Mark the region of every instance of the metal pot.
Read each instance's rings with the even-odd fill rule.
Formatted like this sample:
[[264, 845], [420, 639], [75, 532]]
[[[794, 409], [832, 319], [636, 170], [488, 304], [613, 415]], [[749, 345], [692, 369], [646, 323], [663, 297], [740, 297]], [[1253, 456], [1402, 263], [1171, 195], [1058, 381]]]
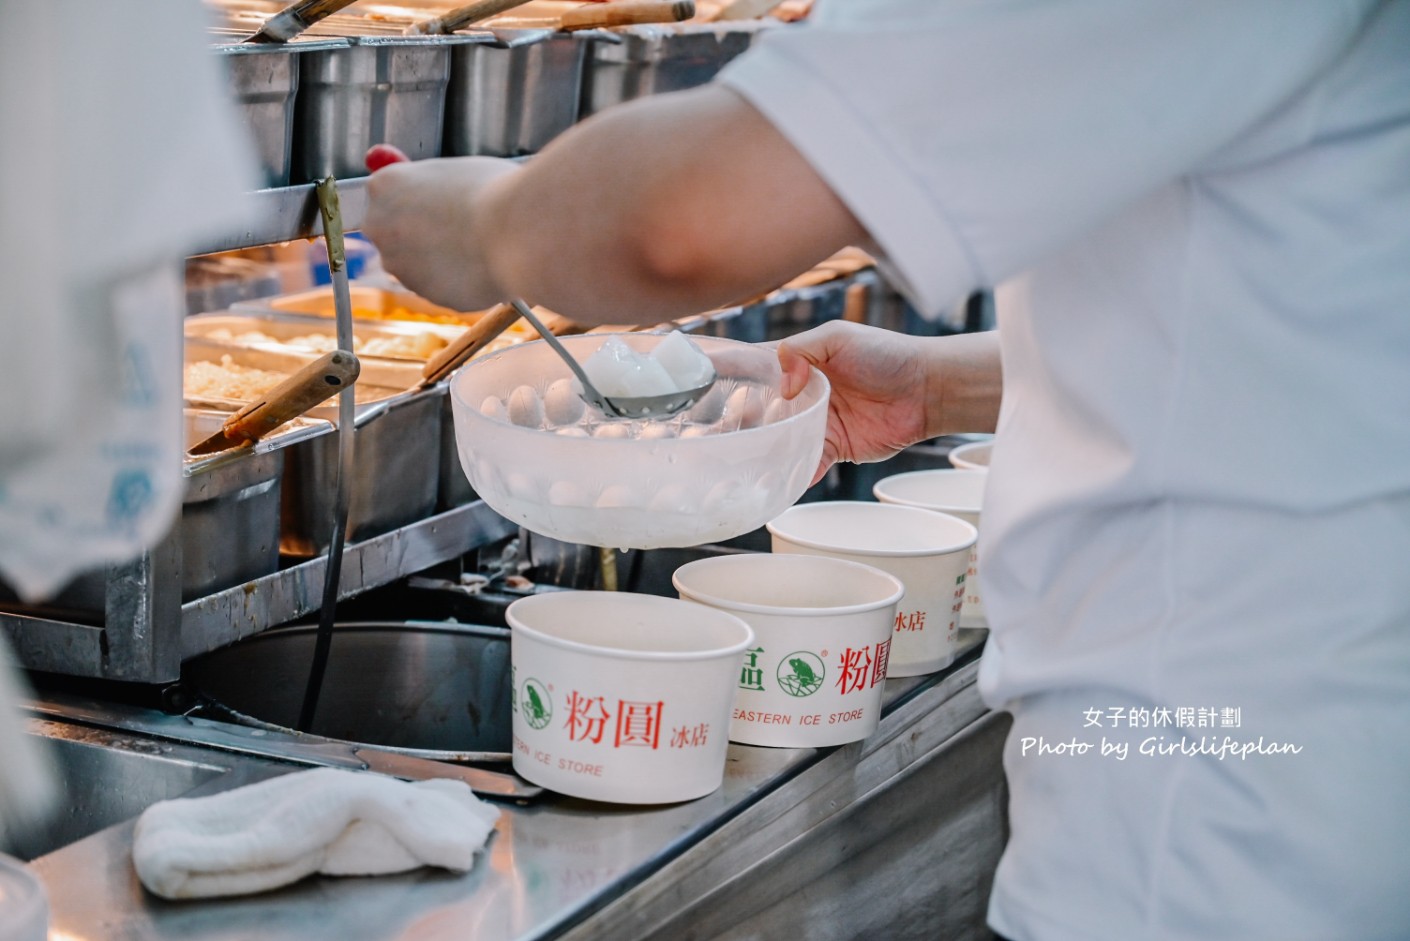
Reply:
[[[512, 692], [508, 630], [455, 623], [358, 623], [336, 624], [315, 722], [308, 733], [436, 760], [466, 762], [502, 762], [510, 760]], [[314, 647], [315, 629], [312, 625], [273, 629], [231, 646], [195, 658], [183, 665], [182, 682], [211, 717], [288, 733], [297, 722]]]

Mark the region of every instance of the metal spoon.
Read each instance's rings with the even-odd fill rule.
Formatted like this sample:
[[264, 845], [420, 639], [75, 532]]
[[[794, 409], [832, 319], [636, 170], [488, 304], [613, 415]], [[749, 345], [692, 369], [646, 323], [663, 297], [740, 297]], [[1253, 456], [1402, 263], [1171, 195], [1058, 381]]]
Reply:
[[578, 362], [559, 341], [537, 318], [523, 300], [517, 299], [510, 302], [520, 316], [530, 323], [564, 361], [577, 378], [582, 387], [581, 398], [607, 415], [627, 419], [654, 419], [670, 417], [692, 406], [714, 385], [717, 375], [713, 370], [708, 381], [697, 387], [660, 395], [607, 397], [597, 390]]

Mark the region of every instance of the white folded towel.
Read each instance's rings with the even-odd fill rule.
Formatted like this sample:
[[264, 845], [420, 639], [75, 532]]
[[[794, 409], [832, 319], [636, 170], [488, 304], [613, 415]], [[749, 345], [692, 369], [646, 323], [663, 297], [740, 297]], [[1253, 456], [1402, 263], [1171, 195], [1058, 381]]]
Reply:
[[476, 798], [464, 782], [440, 779], [409, 783], [375, 774], [326, 769], [288, 774], [207, 797], [164, 801], [149, 807], [137, 820], [132, 857], [142, 884], [155, 894], [171, 899], [250, 894], [282, 886], [314, 873], [330, 875], [373, 875], [400, 872], [426, 865], [467, 872], [492, 831], [500, 811]]

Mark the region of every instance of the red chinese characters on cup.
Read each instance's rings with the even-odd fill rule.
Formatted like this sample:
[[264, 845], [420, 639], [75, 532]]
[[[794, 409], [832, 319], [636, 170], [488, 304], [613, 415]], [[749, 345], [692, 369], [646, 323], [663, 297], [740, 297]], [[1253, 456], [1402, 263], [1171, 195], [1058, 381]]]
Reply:
[[[618, 748], [636, 747], [654, 749], [662, 747], [663, 716], [665, 712], [665, 701], [645, 702], [618, 699], [610, 703], [607, 697], [601, 695], [589, 696], [575, 689], [570, 691], [565, 701], [564, 727], [569, 741]], [[670, 729], [665, 742], [666, 747], [679, 749], [703, 747], [709, 743], [711, 723], [700, 722], [693, 725], [677, 726]]]
[[891, 641], [887, 640], [883, 643], [858, 649], [846, 648], [839, 657], [837, 669], [837, 687], [842, 695], [862, 692], [883, 682], [886, 677]]

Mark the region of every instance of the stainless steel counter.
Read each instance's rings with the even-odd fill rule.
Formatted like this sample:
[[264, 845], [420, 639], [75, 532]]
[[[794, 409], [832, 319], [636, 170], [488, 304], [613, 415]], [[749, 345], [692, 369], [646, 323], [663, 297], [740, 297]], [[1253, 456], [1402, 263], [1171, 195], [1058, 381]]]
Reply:
[[[888, 870], [875, 864], [875, 850], [898, 861], [927, 859], [959, 878], [960, 896], [941, 895], [949, 917], [962, 928], [975, 923], [1002, 840], [1002, 775], [997, 763], [1003, 723], [981, 705], [974, 684], [982, 632], [962, 632], [963, 653], [952, 668], [927, 677], [887, 681], [882, 726], [866, 741], [831, 749], [773, 749], [731, 745], [724, 787], [701, 800], [658, 808], [616, 807], [548, 795], [525, 805], [500, 804], [503, 814], [486, 853], [466, 875], [427, 870], [387, 878], [312, 878], [281, 890], [246, 898], [170, 903], [143, 892], [131, 864], [131, 819], [33, 861], [52, 902], [51, 938], [193, 941], [244, 938], [355, 941], [409, 939], [677, 938], [691, 924], [691, 937], [776, 936], [730, 932], [786, 925], [802, 907], [818, 904], [807, 892], [809, 884], [832, 885], [836, 897], [812, 937], [860, 937], [854, 916], [879, 908], [873, 900], [849, 899], [847, 885], [872, 892], [872, 878], [849, 870], [849, 858], [863, 859], [874, 877]], [[230, 769], [191, 793], [209, 793], [295, 768], [212, 751], [208, 764]], [[932, 803], [896, 794], [945, 779], [958, 784], [953, 798]], [[959, 821], [968, 835], [952, 847], [943, 834], [958, 832], [945, 821]], [[920, 906], [928, 930], [935, 927], [933, 906]], [[879, 811], [888, 824], [867, 823]], [[894, 904], [879, 905], [895, 920]], [[928, 824], [907, 822], [918, 813]], [[921, 836], [933, 830], [944, 842]]]

